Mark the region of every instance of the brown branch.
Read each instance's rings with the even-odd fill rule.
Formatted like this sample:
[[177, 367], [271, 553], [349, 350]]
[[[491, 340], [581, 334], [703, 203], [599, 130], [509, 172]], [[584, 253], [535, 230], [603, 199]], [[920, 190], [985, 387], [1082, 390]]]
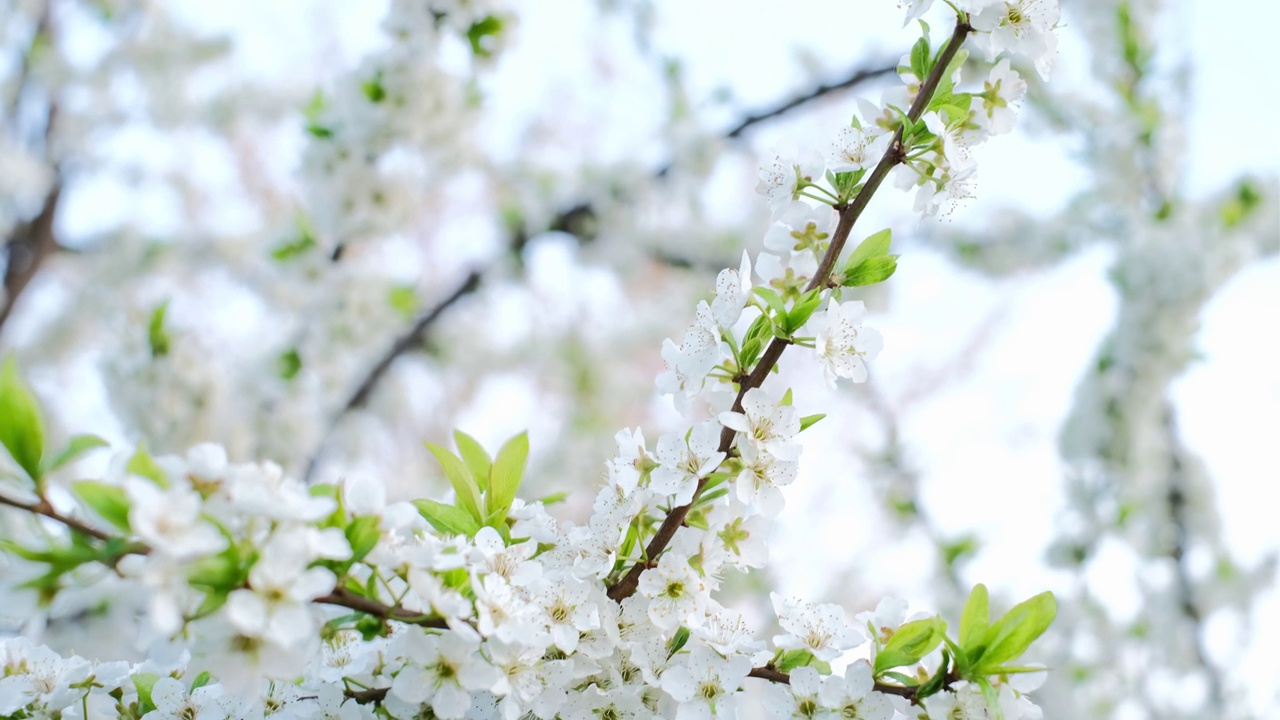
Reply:
[[724, 134], [727, 139], [737, 138], [754, 125], [773, 119], [793, 110], [830, 94], [852, 88], [865, 82], [896, 72], [898, 63], [894, 62], [871, 68], [857, 67], [843, 79], [832, 84], [821, 84], [811, 90], [792, 99], [781, 103], [772, 108], [748, 116]]
[[[919, 687], [888, 684], [876, 680], [872, 689], [876, 692], [899, 696], [908, 700], [913, 704], [918, 704], [920, 698], [917, 697]], [[790, 684], [790, 675], [771, 666], [766, 666], [754, 668], [748, 673], [748, 677], [762, 679], [781, 684]], [[962, 679], [954, 669], [943, 679], [942, 688], [947, 690], [954, 683]]]
[[378, 601], [351, 592], [340, 586], [327, 595], [314, 599], [318, 603], [343, 607], [380, 618], [425, 627], [444, 629], [448, 627], [445, 621], [441, 618], [412, 611], [396, 606], [389, 606]]
[[368, 371], [356, 389], [332, 419], [319, 445], [313, 454], [303, 477], [303, 482], [309, 482], [318, 466], [328, 440], [343, 417], [366, 404], [372, 393], [395, 361], [404, 354], [421, 346], [429, 329], [448, 309], [460, 300], [478, 289], [482, 275], [480, 271], [472, 271], [454, 291], [418, 319], [413, 326], [395, 341], [392, 345]]
[[[805, 291], [824, 286], [858, 218], [891, 169], [905, 158], [902, 143], [903, 130], [899, 125], [887, 151], [872, 171], [858, 195], [848, 205], [838, 206], [839, 220], [828, 248]], [[918, 121], [937, 88], [942, 76], [972, 28], [961, 18], [933, 68], [923, 83], [907, 115], [911, 122]], [[691, 502], [670, 511], [646, 548], [645, 558], [652, 562], [666, 549], [708, 482], [705, 477], [699, 480]], [[742, 413], [742, 401], [748, 391], [761, 386], [791, 341], [775, 337], [766, 349], [757, 365], [742, 384], [731, 411]], [[643, 562], [637, 562], [607, 593], [618, 603], [636, 592], [640, 576], [647, 567]], [[722, 431], [719, 452], [726, 453], [731, 449], [736, 432], [726, 426]]]
[[6, 262], [3, 283], [5, 296], [0, 307], [0, 329], [4, 326], [19, 298], [48, 257], [59, 249], [53, 227], [62, 188], [60, 180], [56, 180], [46, 196], [40, 213], [30, 221], [19, 226], [6, 243]]
[[93, 527], [79, 520], [59, 513], [47, 500], [43, 499], [30, 503], [0, 495], [0, 504], [18, 509], [54, 520], [74, 531], [104, 542], [117, 538], [116, 536]]

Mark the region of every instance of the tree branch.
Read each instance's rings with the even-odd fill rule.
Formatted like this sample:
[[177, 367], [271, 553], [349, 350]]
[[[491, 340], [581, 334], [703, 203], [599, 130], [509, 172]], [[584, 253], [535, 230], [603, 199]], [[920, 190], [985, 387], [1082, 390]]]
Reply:
[[34, 502], [30, 503], [0, 495], [0, 504], [18, 509], [54, 520], [74, 531], [104, 542], [113, 539], [115, 536], [91, 526], [79, 520], [61, 514], [46, 500], [42, 498]]
[[[847, 206], [837, 206], [839, 220], [829, 246], [812, 278], [806, 287], [806, 292], [825, 285], [856, 221], [891, 169], [903, 160], [902, 129], [901, 125], [895, 132], [889, 148], [870, 174], [858, 195]], [[923, 83], [907, 115], [912, 122], [919, 120], [951, 61], [972, 29], [964, 19], [960, 19], [935, 65]], [[664, 551], [701, 495], [707, 481], [706, 477], [699, 480], [691, 502], [673, 509], [666, 517], [647, 547], [645, 557], [652, 562]], [[790, 341], [775, 337], [764, 352], [759, 362], [742, 384], [731, 410], [742, 413], [742, 401], [748, 391], [760, 387], [775, 366]], [[620, 602], [635, 592], [641, 575], [647, 567], [644, 562], [638, 562], [607, 592], [615, 601]], [[731, 449], [736, 432], [726, 426], [722, 431], [719, 451], [726, 454]]]
[[46, 259], [59, 249], [54, 233], [53, 227], [62, 188], [60, 179], [56, 181], [46, 196], [40, 213], [30, 221], [17, 227], [6, 244], [6, 261], [4, 277], [4, 298], [0, 310], [0, 328], [2, 328], [12, 312], [20, 296], [37, 273]]
[[340, 586], [327, 595], [314, 599], [318, 603], [343, 607], [380, 618], [425, 627], [444, 629], [448, 627], [445, 621], [441, 618], [407, 610], [397, 606], [389, 606], [377, 601], [351, 592]]
[[418, 319], [412, 327], [395, 341], [392, 345], [368, 371], [353, 393], [332, 419], [320, 443], [309, 461], [302, 481], [309, 482], [315, 471], [330, 437], [343, 417], [366, 404], [372, 393], [397, 358], [409, 351], [421, 346], [429, 329], [452, 305], [478, 289], [482, 275], [480, 271], [472, 271], [454, 291]]

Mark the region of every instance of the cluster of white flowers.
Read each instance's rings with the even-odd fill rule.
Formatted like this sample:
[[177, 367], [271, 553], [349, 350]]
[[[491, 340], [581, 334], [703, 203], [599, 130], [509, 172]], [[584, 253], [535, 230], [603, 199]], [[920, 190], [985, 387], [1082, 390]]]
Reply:
[[[119, 708], [143, 717], [375, 717], [414, 718], [693, 718], [734, 717], [748, 676], [772, 679], [765, 707], [778, 718], [839, 714], [884, 720], [907, 716], [914, 698], [935, 718], [986, 717], [984, 694], [940, 673], [936, 695], [913, 697], [919, 686], [892, 684], [873, 661], [903, 624], [906, 604], [894, 602], [851, 622], [841, 607], [773, 597], [780, 633], [768, 644], [752, 637], [739, 613], [721, 604], [716, 594], [727, 572], [764, 566], [763, 522], [783, 510], [783, 488], [795, 480], [806, 424], [786, 395], [760, 388], [783, 347], [812, 347], [826, 377], [864, 381], [882, 338], [860, 324], [866, 307], [839, 295], [864, 266], [835, 273], [832, 262], [848, 236], [849, 193], [871, 169], [891, 158], [919, 191], [917, 206], [927, 214], [962, 191], [973, 167], [967, 144], [1012, 126], [1006, 110], [1025, 86], [1003, 61], [958, 118], [952, 105], [911, 116], [887, 102], [840, 132], [827, 153], [771, 162], [761, 173], [761, 189], [777, 213], [752, 277], [750, 258], [718, 275], [714, 299], [700, 304], [680, 343], [666, 340], [658, 385], [681, 408], [707, 416], [648, 444], [641, 430], [622, 430], [587, 524], [556, 520], [542, 504], [494, 496], [513, 489], [502, 453], [492, 465], [464, 447], [456, 468], [438, 454], [458, 493], [457, 503], [387, 503], [382, 485], [359, 478], [309, 489], [272, 464], [233, 464], [218, 445], [198, 445], [182, 458], [132, 454], [107, 481], [74, 484], [71, 493], [119, 532], [119, 537], [66, 522], [100, 562], [140, 589], [147, 602], [140, 646], [153, 653], [178, 641], [183, 651], [135, 665], [59, 657], [24, 640], [5, 642], [0, 715], [104, 717]], [[987, 33], [990, 51], [1051, 52], [1053, 43], [1014, 22], [1012, 4], [970, 2], [961, 27]], [[435, 102], [420, 80], [389, 66], [374, 68], [366, 102], [341, 102], [337, 107], [368, 112], [385, 102]], [[358, 119], [323, 116], [320, 133], [371, 143], [409, 131]], [[1039, 717], [1031, 702], [998, 677], [981, 681], [998, 691], [1005, 718]], [[859, 248], [853, 255], [869, 267], [892, 267], [892, 256]], [[62, 556], [55, 537], [48, 548], [21, 557], [35, 567]], [[372, 188], [355, 169], [334, 166], [332, 176]], [[916, 672], [923, 653], [893, 665]], [[907, 72], [909, 102], [924, 85]], [[368, 164], [368, 147], [342, 161]], [[1043, 2], [1034, 23], [1050, 16]]]

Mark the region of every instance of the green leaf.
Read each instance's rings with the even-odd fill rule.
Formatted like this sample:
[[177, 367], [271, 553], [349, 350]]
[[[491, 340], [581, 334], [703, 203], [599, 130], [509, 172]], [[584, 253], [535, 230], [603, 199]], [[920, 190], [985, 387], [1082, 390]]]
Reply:
[[46, 473], [54, 471], [64, 466], [86, 452], [96, 448], [109, 446], [108, 442], [95, 435], [84, 434], [72, 437], [68, 442], [67, 446], [51, 459], [49, 461], [45, 469]]
[[769, 308], [774, 312], [777, 317], [782, 318], [786, 317], [787, 311], [785, 304], [777, 292], [768, 287], [756, 286], [752, 291], [764, 300]]
[[72, 487], [77, 496], [88, 506], [102, 518], [116, 527], [126, 532], [131, 532], [128, 516], [130, 505], [123, 488], [103, 482], [91, 480], [82, 480], [72, 483]]
[[353, 519], [344, 529], [344, 533], [352, 549], [352, 555], [347, 562], [352, 563], [359, 562], [375, 547], [380, 537], [379, 518], [375, 516], [361, 516]]
[[205, 589], [214, 594], [225, 594], [242, 586], [247, 576], [248, 568], [243, 565], [239, 549], [232, 543], [219, 554], [201, 558], [188, 566], [188, 581], [192, 586]]
[[172, 339], [165, 327], [165, 321], [168, 304], [166, 300], [153, 309], [148, 324], [148, 342], [152, 358], [163, 357], [169, 353]]
[[296, 348], [291, 348], [281, 354], [277, 359], [277, 371], [280, 377], [285, 380], [292, 380], [300, 371], [302, 367], [302, 360], [298, 351]]
[[380, 103], [386, 98], [386, 91], [382, 81], [383, 77], [382, 71], [378, 70], [372, 79], [362, 82], [361, 85], [362, 90], [368, 100], [375, 104]]
[[500, 17], [493, 15], [487, 15], [470, 26], [466, 33], [466, 37], [475, 56], [487, 58], [491, 56], [496, 43], [496, 39], [503, 29], [503, 22]]
[[158, 466], [147, 452], [144, 443], [140, 442], [138, 448], [125, 467], [127, 473], [150, 479], [162, 488], [167, 488], [169, 484], [168, 478], [164, 471]]
[[485, 492], [489, 484], [492, 460], [481, 444], [472, 437], [458, 430], [454, 430], [455, 441], [462, 459], [476, 481], [481, 492]]
[[499, 451], [494, 461], [491, 473], [491, 482], [486, 501], [490, 514], [505, 516], [516, 496], [526, 465], [529, 448], [527, 432], [522, 432], [507, 441]]
[[822, 300], [821, 289], [815, 289], [802, 295], [785, 317], [785, 328], [789, 334], [799, 330], [817, 309]]
[[459, 507], [470, 513], [477, 523], [483, 522], [484, 514], [481, 509], [482, 505], [482, 500], [479, 489], [469, 470], [461, 459], [445, 448], [428, 442], [426, 446], [437, 459], [451, 483], [457, 495], [457, 503]]
[[667, 645], [668, 654], [668, 658], [672, 657], [686, 645], [691, 636], [691, 632], [687, 627], [680, 626]]
[[931, 49], [926, 29], [926, 34], [916, 41], [911, 50], [909, 62], [911, 70], [917, 79], [922, 81], [928, 74], [930, 69]]
[[440, 532], [452, 535], [464, 535], [472, 538], [479, 530], [481, 526], [478, 520], [461, 508], [427, 499], [421, 499], [412, 501], [424, 518]]
[[791, 388], [787, 388], [779, 402], [779, 406], [789, 406], [793, 404], [793, 392]]
[[564, 491], [560, 491], [549, 494], [537, 499], [537, 501], [545, 506], [556, 504], [565, 501], [568, 496], [568, 492]]
[[980, 658], [974, 658], [974, 673], [989, 674], [989, 668], [1000, 666], [1021, 656], [1037, 638], [1047, 630], [1056, 616], [1056, 600], [1051, 592], [1044, 592], [1014, 606], [987, 631], [985, 641], [986, 649]]
[[301, 256], [317, 246], [317, 242], [305, 221], [299, 221], [297, 234], [292, 238], [278, 245], [271, 250], [271, 255], [274, 260], [281, 262], [285, 262]]
[[136, 673], [132, 675], [132, 680], [137, 690], [140, 705], [138, 711], [140, 715], [155, 709], [155, 705], [152, 698], [152, 691], [156, 683], [160, 679], [159, 676], [151, 673]]
[[892, 276], [896, 271], [898, 255], [889, 255], [866, 260], [856, 267], [846, 270], [841, 281], [842, 285], [846, 287], [856, 287], [873, 285], [882, 282]]
[[904, 623], [896, 630], [886, 644], [876, 655], [874, 673], [878, 675], [892, 668], [906, 666], [913, 666], [941, 643], [945, 632], [945, 623], [937, 616]]
[[977, 643], [981, 643], [989, 628], [989, 598], [987, 588], [979, 582], [971, 591], [962, 613], [959, 630], [959, 645], [974, 658], [982, 652], [975, 653], [971, 651], [978, 649]]
[[800, 421], [800, 429], [802, 432], [827, 416], [822, 413], [802, 417]]
[[39, 404], [19, 375], [16, 359], [9, 354], [0, 370], [0, 441], [18, 465], [26, 472], [30, 479], [39, 484], [41, 479], [40, 465], [43, 454], [44, 431]]
[[773, 665], [779, 670], [783, 672], [789, 672], [795, 668], [808, 666], [815, 662], [816, 658], [809, 651], [797, 649], [783, 652], [779, 658], [774, 661]]
[[209, 671], [201, 671], [194, 679], [192, 683], [191, 690], [192, 692], [208, 684], [212, 681], [212, 676]]
[[411, 285], [401, 285], [392, 288], [389, 292], [388, 299], [390, 306], [406, 319], [411, 319], [418, 313], [419, 301], [415, 288]]
[[887, 255], [890, 248], [892, 230], [887, 228], [873, 234], [862, 241], [851, 253], [845, 263], [846, 271], [853, 269], [865, 261], [870, 259]]

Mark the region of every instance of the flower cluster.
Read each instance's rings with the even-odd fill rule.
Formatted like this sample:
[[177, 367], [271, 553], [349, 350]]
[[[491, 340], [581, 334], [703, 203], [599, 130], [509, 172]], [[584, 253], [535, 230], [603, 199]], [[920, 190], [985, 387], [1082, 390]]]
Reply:
[[[20, 548], [13, 557], [32, 592], [56, 597], [79, 565], [97, 564], [134, 589], [146, 623], [136, 639], [151, 659], [137, 664], [60, 657], [24, 639], [5, 642], [0, 715], [170, 717], [517, 718], [733, 718], [750, 677], [771, 681], [764, 706], [779, 719], [831, 714], [887, 720], [923, 710], [933, 717], [1038, 717], [1038, 711], [1008, 679], [1027, 670], [1013, 663], [1054, 618], [1053, 596], [1037, 595], [992, 623], [983, 586], [974, 589], [954, 640], [939, 617], [905, 618], [905, 604], [891, 602], [852, 621], [840, 606], [772, 597], [780, 633], [766, 644], [717, 593], [728, 573], [765, 565], [764, 523], [783, 510], [783, 489], [796, 480], [802, 432], [822, 416], [801, 417], [785, 393], [763, 388], [782, 353], [792, 346], [810, 349], [828, 381], [864, 381], [883, 340], [862, 322], [866, 306], [844, 294], [889, 278], [896, 266], [886, 230], [843, 252], [858, 214], [890, 169], [917, 189], [917, 208], [927, 214], [963, 194], [974, 167], [967, 146], [1012, 125], [1006, 111], [1025, 87], [1003, 60], [979, 94], [957, 91], [959, 46], [975, 30], [991, 52], [1051, 52], [1054, 44], [1017, 23], [1044, 23], [1048, 10], [1018, 16], [1012, 3], [962, 3], [953, 38], [935, 52], [926, 33], [904, 61], [905, 88], [839, 131], [828, 152], [772, 161], [762, 170], [760, 188], [776, 212], [761, 257], [719, 273], [713, 299], [700, 303], [680, 343], [666, 340], [658, 386], [690, 420], [650, 445], [641, 429], [623, 430], [586, 523], [554, 519], [543, 504], [516, 497], [529, 448], [523, 435], [512, 439], [492, 458], [473, 438], [457, 433], [457, 453], [429, 444], [455, 491], [453, 501], [388, 502], [381, 484], [359, 478], [308, 488], [271, 463], [231, 463], [219, 445], [199, 445], [182, 457], [123, 456], [108, 478], [55, 485], [57, 467], [99, 443], [79, 437], [62, 453], [46, 454], [39, 412], [9, 363], [0, 377], [0, 397], [10, 409], [1, 435], [23, 492], [2, 503], [60, 523], [65, 531]], [[413, 80], [375, 73], [377, 85], [365, 91], [374, 106]], [[50, 500], [58, 491], [70, 496], [74, 511]]]

